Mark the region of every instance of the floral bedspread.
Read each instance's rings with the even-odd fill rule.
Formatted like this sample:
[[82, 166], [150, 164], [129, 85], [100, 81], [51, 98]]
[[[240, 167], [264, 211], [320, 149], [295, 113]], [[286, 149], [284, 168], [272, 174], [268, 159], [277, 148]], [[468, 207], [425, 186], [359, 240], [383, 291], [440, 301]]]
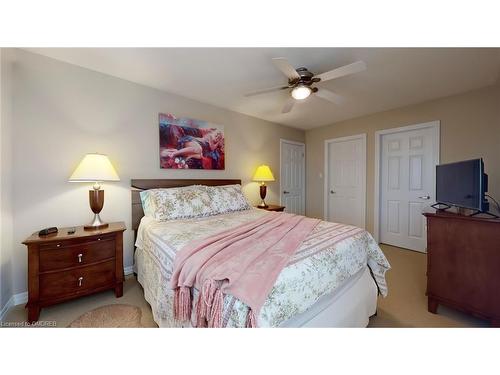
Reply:
[[[352, 226], [322, 221], [315, 228], [303, 243], [280, 274], [276, 282], [258, 316], [258, 327], [276, 327], [296, 315], [305, 312], [322, 297], [331, 293], [351, 277], [368, 265], [377, 284], [380, 294], [386, 297], [387, 291], [385, 272], [391, 268], [386, 258], [370, 234], [362, 229]], [[248, 210], [202, 218], [159, 222], [147, 217], [142, 219], [136, 243], [136, 260], [138, 268], [138, 280], [144, 288], [146, 300], [151, 304], [155, 321], [161, 326], [178, 326], [173, 317], [173, 291], [168, 287], [173, 268], [175, 253], [191, 240], [207, 237], [216, 233], [259, 218], [269, 213], [265, 210], [252, 209]], [[248, 306], [232, 296], [226, 295], [224, 300], [223, 319], [223, 327], [245, 327]], [[196, 301], [197, 293], [196, 289], [193, 295]]]

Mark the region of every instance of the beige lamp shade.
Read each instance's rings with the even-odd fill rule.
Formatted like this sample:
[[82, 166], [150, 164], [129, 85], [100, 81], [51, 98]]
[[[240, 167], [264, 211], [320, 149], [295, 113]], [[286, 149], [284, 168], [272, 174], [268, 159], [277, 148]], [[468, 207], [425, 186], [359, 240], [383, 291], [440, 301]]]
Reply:
[[275, 181], [275, 179], [269, 166], [265, 165], [260, 165], [257, 169], [254, 174], [253, 179], [255, 181], [262, 182], [271, 181]]
[[114, 181], [120, 181], [119, 177], [116, 172], [113, 166], [106, 155], [94, 153], [95, 154], [86, 154], [69, 179], [70, 182], [91, 182]]

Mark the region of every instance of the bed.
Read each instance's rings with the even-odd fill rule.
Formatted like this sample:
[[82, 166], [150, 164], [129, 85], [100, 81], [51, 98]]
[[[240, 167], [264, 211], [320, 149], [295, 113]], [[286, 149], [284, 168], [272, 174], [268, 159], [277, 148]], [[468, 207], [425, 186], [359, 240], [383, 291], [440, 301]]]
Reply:
[[[385, 275], [390, 266], [381, 250], [368, 232], [356, 227], [321, 221], [301, 245], [280, 274], [258, 316], [259, 327], [367, 327], [370, 316], [376, 314], [378, 295], [387, 295]], [[191, 326], [189, 323], [180, 323], [173, 318], [173, 290], [168, 286], [176, 253], [187, 243], [260, 218], [271, 213], [256, 208], [204, 217], [163, 221], [158, 221], [144, 215], [139, 192], [156, 188], [169, 188], [196, 185], [218, 186], [240, 184], [241, 180], [132, 180], [132, 225], [135, 235], [135, 269], [138, 281], [143, 288], [146, 301], [151, 305], [153, 317], [159, 327]], [[225, 295], [223, 305], [223, 327], [244, 327], [248, 307], [232, 295]]]

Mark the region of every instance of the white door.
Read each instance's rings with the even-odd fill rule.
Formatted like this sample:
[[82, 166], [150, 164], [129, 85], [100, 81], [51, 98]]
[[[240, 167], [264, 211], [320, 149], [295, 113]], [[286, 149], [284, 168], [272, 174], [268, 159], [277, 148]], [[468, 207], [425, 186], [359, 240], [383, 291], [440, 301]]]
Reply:
[[326, 141], [326, 155], [325, 182], [326, 220], [341, 223], [354, 225], [365, 229], [366, 180], [366, 135], [361, 135], [330, 140]]
[[285, 211], [289, 213], [305, 215], [305, 146], [303, 143], [281, 140], [280, 189], [281, 187], [280, 199], [281, 205], [285, 206]]
[[439, 160], [439, 134], [438, 127], [433, 126], [419, 129], [396, 132], [382, 135], [381, 140], [380, 205], [380, 242], [422, 252], [426, 252], [426, 229], [425, 218], [422, 214], [424, 208], [435, 201], [435, 167]]

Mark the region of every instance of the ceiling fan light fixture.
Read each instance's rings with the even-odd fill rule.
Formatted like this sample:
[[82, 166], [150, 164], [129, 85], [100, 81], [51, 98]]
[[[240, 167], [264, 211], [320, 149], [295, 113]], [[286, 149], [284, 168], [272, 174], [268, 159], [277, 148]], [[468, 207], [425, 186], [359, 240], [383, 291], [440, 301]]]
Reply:
[[293, 98], [297, 100], [301, 100], [305, 99], [310, 96], [312, 92], [311, 88], [307, 86], [303, 85], [299, 85], [292, 89], [292, 90], [291, 94]]

